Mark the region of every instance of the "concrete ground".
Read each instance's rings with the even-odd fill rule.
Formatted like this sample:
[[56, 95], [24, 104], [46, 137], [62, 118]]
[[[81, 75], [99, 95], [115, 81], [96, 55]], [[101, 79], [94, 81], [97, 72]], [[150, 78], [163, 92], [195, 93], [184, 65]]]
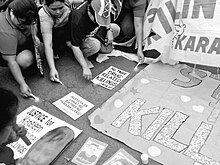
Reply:
[[[60, 54], [60, 59], [56, 61], [56, 65], [59, 73], [61, 81], [65, 84], [65, 86], [55, 83], [50, 82], [48, 75], [49, 73], [48, 67], [46, 62], [43, 63], [44, 68], [45, 72], [45, 76], [43, 79], [40, 74], [35, 71], [31, 71], [25, 74], [26, 80], [33, 92], [36, 96], [40, 97], [41, 101], [37, 103], [30, 99], [22, 98], [19, 94], [19, 89], [17, 84], [10, 73], [8, 68], [4, 68], [0, 67], [0, 86], [2, 86], [10, 89], [16, 93], [20, 101], [19, 113], [20, 112], [30, 106], [35, 105], [53, 115], [82, 130], [83, 130], [82, 134], [72, 143], [54, 163], [56, 165], [61, 165], [66, 164], [71, 165], [71, 162], [67, 162], [66, 158], [72, 159], [77, 152], [82, 146], [88, 137], [92, 137], [108, 144], [107, 148], [98, 162], [97, 165], [101, 165], [117, 151], [118, 149], [123, 148], [135, 158], [140, 161], [140, 153], [126, 146], [126, 145], [103, 134], [90, 127], [90, 123], [88, 117], [91, 113], [99, 107], [106, 101], [138, 72], [133, 71], [136, 63], [128, 60], [122, 57], [110, 57], [110, 59], [101, 63], [97, 63], [94, 57], [89, 58], [95, 66], [92, 70], [93, 76], [94, 77], [106, 69], [110, 66], [114, 66], [130, 73], [130, 75], [118, 85], [115, 89], [111, 90], [111, 91], [96, 85], [94, 85], [89, 81], [85, 80], [82, 75], [82, 70], [80, 66], [73, 56], [71, 51], [65, 50], [61, 56]], [[81, 117], [76, 120], [75, 121], [51, 104], [55, 101], [59, 99], [67, 94], [72, 91], [76, 93], [96, 106]], [[150, 159], [149, 165], [160, 165], [155, 160]], [[141, 65], [140, 68], [143, 69], [147, 65]]]

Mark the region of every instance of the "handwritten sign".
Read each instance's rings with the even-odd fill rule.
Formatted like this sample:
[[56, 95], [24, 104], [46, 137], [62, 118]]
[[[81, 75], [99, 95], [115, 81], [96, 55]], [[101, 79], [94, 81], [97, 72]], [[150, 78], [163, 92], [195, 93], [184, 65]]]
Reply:
[[101, 86], [110, 90], [111, 90], [121, 82], [122, 82], [122, 80], [126, 78], [129, 74], [128, 72], [122, 70], [112, 66], [110, 66], [110, 67], [97, 76], [92, 80], [93, 83]]
[[89, 110], [94, 107], [94, 105], [86, 100], [80, 96], [73, 92], [71, 92], [62, 98], [54, 102], [53, 104], [62, 111], [75, 120], [81, 116]]
[[24, 126], [27, 130], [27, 135], [26, 133], [27, 138], [31, 141], [32, 145], [28, 146], [20, 139], [16, 142], [10, 144], [9, 146], [14, 152], [14, 157], [15, 159], [19, 158], [23, 158], [30, 148], [42, 137], [50, 131], [59, 128], [57, 127], [62, 127], [69, 128], [73, 131], [74, 135], [74, 139], [83, 131], [59, 119], [54, 116], [35, 106], [30, 106], [25, 110], [18, 115], [17, 118], [17, 124], [20, 124]]

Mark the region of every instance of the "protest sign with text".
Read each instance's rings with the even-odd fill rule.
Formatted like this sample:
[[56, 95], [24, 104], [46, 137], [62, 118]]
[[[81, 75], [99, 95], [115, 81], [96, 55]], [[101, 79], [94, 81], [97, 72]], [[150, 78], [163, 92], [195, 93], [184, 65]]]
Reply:
[[81, 116], [89, 110], [94, 107], [94, 105], [80, 96], [73, 92], [70, 93], [58, 100], [53, 103], [54, 105], [69, 116], [75, 120]]
[[109, 68], [104, 71], [100, 74], [95, 77], [92, 81], [93, 83], [101, 86], [110, 90], [111, 90], [121, 82], [122, 82], [122, 80], [126, 78], [129, 74], [128, 72], [122, 70], [112, 66], [109, 67]]
[[[42, 141], [43, 136], [45, 140], [46, 139], [45, 135], [49, 133], [50, 134], [48, 137], [52, 135], [59, 134], [59, 135], [64, 134], [62, 135], [66, 134], [71, 135], [67, 138], [69, 143], [71, 141], [78, 137], [78, 135], [83, 131], [59, 119], [54, 116], [35, 106], [30, 106], [22, 112], [17, 116], [17, 124], [20, 124], [24, 126], [27, 130], [27, 138], [28, 138], [32, 144], [28, 146], [20, 139], [16, 142], [9, 144], [9, 146], [14, 152], [14, 158], [16, 159], [25, 157], [26, 153], [33, 149], [33, 146], [40, 141]], [[58, 151], [60, 148], [60, 153], [66, 146], [67, 140], [64, 144], [63, 142], [58, 144], [62, 144], [57, 149]], [[62, 136], [58, 139], [61, 141], [65, 138], [67, 137]], [[57, 153], [54, 155], [51, 156], [54, 157], [49, 159], [53, 159], [57, 156], [56, 154], [60, 154], [56, 151]]]

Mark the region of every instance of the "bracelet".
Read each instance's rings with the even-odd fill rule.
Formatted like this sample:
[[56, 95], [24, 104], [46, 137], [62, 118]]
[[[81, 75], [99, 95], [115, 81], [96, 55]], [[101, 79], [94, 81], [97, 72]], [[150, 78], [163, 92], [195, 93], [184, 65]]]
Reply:
[[108, 31], [114, 32], [113, 31], [113, 29], [109, 27], [110, 28], [105, 29]]

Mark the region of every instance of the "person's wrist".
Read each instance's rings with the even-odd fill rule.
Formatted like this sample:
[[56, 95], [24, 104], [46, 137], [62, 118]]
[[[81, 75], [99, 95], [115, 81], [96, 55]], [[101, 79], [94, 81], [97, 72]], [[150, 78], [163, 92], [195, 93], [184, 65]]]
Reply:
[[88, 70], [90, 68], [87, 66], [83, 66], [82, 69], [84, 70]]
[[113, 32], [113, 29], [111, 27], [107, 27], [106, 30], [109, 31]]
[[27, 86], [26, 82], [22, 82], [20, 85], [20, 88], [23, 88]]

